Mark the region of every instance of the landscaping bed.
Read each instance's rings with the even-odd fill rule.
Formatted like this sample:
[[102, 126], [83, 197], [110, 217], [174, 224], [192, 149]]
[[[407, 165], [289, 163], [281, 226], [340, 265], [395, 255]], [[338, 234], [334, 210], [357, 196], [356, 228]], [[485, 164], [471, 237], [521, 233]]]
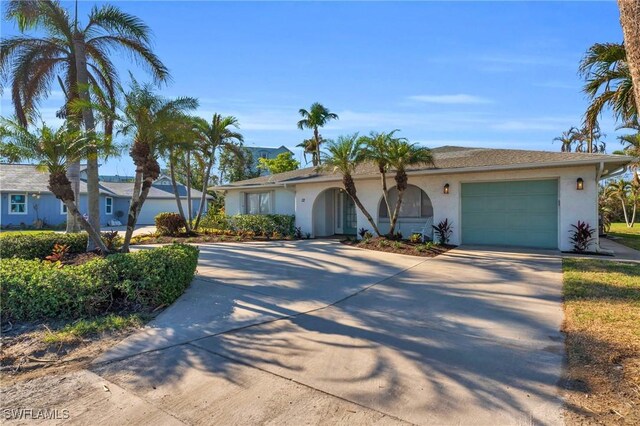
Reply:
[[570, 258], [563, 261], [564, 281], [564, 301], [565, 321], [563, 328], [566, 338], [567, 363], [565, 382], [566, 412], [565, 419], [568, 424], [640, 424], [640, 264], [591, 259]]
[[[39, 370], [62, 367], [67, 368], [68, 364], [81, 364], [102, 349], [116, 342], [126, 334], [141, 326], [154, 315], [177, 299], [186, 289], [192, 280], [197, 266], [198, 249], [193, 246], [178, 244], [130, 253], [117, 253], [105, 257], [92, 253], [65, 254], [56, 261], [19, 257], [32, 255], [37, 244], [26, 245], [24, 252], [16, 251], [13, 257], [0, 259], [0, 307], [2, 314], [2, 336], [1, 369], [13, 377]], [[52, 259], [51, 254], [44, 259]]]
[[359, 240], [349, 239], [343, 240], [342, 243], [348, 245], [361, 248], [378, 251], [401, 254], [425, 257], [434, 257], [450, 250], [456, 246], [445, 245], [429, 242], [425, 243], [419, 242], [414, 242], [406, 240], [393, 240], [383, 237], [373, 237]]

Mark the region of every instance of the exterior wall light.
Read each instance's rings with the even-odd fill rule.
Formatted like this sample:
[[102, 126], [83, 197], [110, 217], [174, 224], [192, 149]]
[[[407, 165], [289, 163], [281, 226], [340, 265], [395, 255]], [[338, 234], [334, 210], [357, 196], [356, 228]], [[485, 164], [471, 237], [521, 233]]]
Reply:
[[449, 194], [450, 186], [448, 183], [444, 185], [443, 189], [443, 193], [445, 194]]
[[578, 178], [576, 182], [576, 189], [579, 190], [583, 190], [584, 188], [584, 180], [582, 178]]

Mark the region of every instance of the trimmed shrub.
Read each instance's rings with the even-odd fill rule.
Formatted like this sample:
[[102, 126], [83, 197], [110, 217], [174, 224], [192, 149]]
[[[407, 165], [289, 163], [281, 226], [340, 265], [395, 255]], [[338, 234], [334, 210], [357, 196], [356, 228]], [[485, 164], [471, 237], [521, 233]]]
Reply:
[[60, 318], [72, 319], [106, 312], [110, 307], [127, 306], [138, 309], [147, 310], [171, 303], [182, 294], [192, 280], [197, 264], [198, 248], [183, 244], [168, 246], [124, 254], [116, 254], [103, 258], [97, 258], [80, 265], [60, 267], [55, 263], [14, 258], [0, 260], [0, 306], [2, 317], [20, 321], [29, 320]]
[[155, 223], [157, 231], [160, 235], [167, 236], [177, 236], [180, 232], [180, 231], [186, 227], [186, 221], [177, 213], [159, 213], [155, 218]]
[[87, 246], [87, 233], [68, 234], [51, 232], [34, 234], [23, 234], [10, 232], [0, 234], [0, 258], [42, 259], [51, 254], [56, 244], [61, 245], [69, 246], [69, 253], [81, 253], [85, 251]]
[[230, 229], [229, 217], [224, 214], [224, 211], [217, 211], [212, 208], [207, 211], [205, 216], [201, 219], [200, 226], [207, 228], [211, 228], [221, 230], [225, 230]]
[[253, 232], [257, 235], [266, 236], [271, 236], [275, 233], [285, 236], [292, 236], [295, 232], [295, 217], [292, 215], [286, 215], [275, 214], [271, 215], [236, 215], [229, 218], [231, 228], [237, 232]]

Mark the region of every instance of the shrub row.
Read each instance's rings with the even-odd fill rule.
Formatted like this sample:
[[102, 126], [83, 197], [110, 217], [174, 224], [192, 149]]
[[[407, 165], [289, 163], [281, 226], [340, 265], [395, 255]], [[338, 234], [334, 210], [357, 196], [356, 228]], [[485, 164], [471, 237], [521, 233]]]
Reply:
[[203, 227], [212, 228], [222, 230], [231, 230], [237, 232], [251, 232], [261, 236], [270, 236], [276, 233], [285, 236], [293, 236], [295, 228], [295, 216], [291, 215], [274, 214], [266, 215], [254, 215], [246, 214], [242, 215], [226, 216], [218, 214], [211, 214], [206, 217], [202, 224]]
[[85, 251], [87, 246], [87, 233], [67, 234], [50, 232], [34, 234], [23, 234], [11, 232], [0, 234], [0, 258], [5, 259], [14, 257], [24, 259], [42, 259], [51, 254], [55, 244], [65, 245], [69, 245], [69, 253], [81, 253]]
[[171, 303], [182, 294], [192, 280], [197, 264], [198, 248], [180, 243], [169, 246], [125, 254], [116, 254], [103, 258], [97, 258], [80, 265], [60, 267], [56, 264], [43, 261], [14, 258], [0, 260], [0, 307], [3, 317], [21, 321], [28, 320], [63, 318], [72, 319], [106, 312], [111, 307], [127, 307], [146, 310]]

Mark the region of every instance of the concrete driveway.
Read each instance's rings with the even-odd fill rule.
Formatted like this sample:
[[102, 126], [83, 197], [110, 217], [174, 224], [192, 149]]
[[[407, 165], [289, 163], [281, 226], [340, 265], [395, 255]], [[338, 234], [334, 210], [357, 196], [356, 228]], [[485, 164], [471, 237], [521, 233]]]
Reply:
[[61, 395], [52, 395], [50, 403], [67, 403], [74, 423], [128, 424], [136, 421], [193, 424], [554, 424], [562, 424], [561, 405], [556, 385], [560, 378], [564, 351], [561, 333], [561, 259], [554, 253], [531, 254], [458, 248], [433, 260], [361, 250], [328, 240], [245, 244], [215, 244], [202, 246], [198, 278], [183, 297], [158, 317], [152, 326], [119, 344], [94, 363], [92, 370], [77, 373], [61, 387]]

